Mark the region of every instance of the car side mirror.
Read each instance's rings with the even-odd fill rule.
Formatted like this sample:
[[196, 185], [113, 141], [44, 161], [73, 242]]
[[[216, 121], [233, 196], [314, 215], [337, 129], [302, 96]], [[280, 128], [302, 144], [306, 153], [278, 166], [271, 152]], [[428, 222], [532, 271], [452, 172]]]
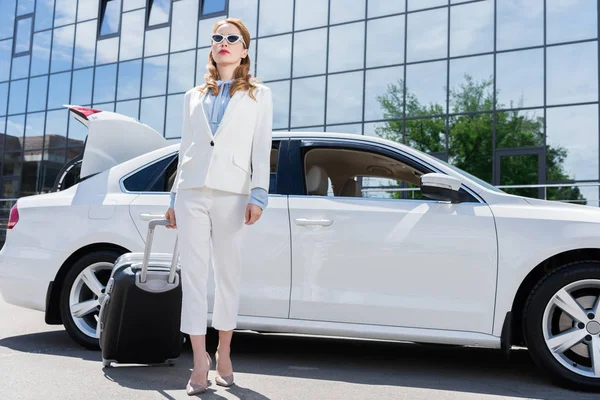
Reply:
[[423, 195], [433, 200], [446, 201], [453, 203], [459, 203], [467, 200], [468, 196], [466, 192], [460, 190], [462, 183], [460, 180], [448, 175], [437, 173], [430, 173], [420, 176], [420, 188]]

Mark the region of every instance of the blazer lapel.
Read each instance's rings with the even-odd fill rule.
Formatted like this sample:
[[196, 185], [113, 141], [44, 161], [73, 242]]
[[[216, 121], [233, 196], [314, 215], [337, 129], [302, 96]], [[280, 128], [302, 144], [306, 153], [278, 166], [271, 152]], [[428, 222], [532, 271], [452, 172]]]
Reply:
[[244, 91], [238, 90], [233, 96], [230, 100], [226, 108], [222, 119], [220, 124], [214, 135], [216, 137], [220, 132], [226, 124], [228, 120], [232, 118], [232, 114], [235, 112], [235, 108], [240, 102], [240, 101], [244, 96], [246, 92]]
[[203, 102], [206, 94], [202, 94], [200, 91], [196, 90], [192, 96], [190, 100], [190, 116], [191, 120], [195, 122], [199, 128], [202, 126], [204, 127], [204, 131], [212, 138], [212, 134], [208, 120], [206, 115], [204, 111], [204, 107]]

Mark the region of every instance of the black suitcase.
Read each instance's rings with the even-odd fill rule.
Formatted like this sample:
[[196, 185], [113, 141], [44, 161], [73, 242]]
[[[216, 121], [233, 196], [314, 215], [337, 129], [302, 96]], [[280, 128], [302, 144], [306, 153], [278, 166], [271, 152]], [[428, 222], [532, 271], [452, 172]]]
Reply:
[[178, 264], [178, 245], [176, 240], [173, 255], [150, 253], [156, 225], [168, 225], [169, 221], [164, 219], [150, 220], [144, 253], [128, 253], [117, 258], [104, 294], [100, 298], [100, 310], [98, 327], [99, 342], [102, 353], [102, 362], [104, 367], [110, 367], [112, 363], [153, 364], [167, 363], [173, 365], [175, 360], [180, 356], [183, 340], [180, 325], [182, 294]]

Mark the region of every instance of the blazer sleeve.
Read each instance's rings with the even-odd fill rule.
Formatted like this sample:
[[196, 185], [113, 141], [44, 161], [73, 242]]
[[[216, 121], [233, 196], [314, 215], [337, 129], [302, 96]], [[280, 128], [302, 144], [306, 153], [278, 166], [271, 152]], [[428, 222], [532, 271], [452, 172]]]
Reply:
[[178, 154], [178, 160], [177, 171], [173, 185], [170, 192], [172, 197], [173, 199], [177, 191], [178, 184], [181, 171], [182, 156], [190, 145], [191, 137], [191, 132], [189, 107], [190, 107], [189, 100], [190, 102], [190, 90], [184, 94], [183, 109], [183, 116], [181, 138], [180, 146]]
[[258, 187], [263, 188], [267, 193], [269, 189], [270, 173], [270, 158], [272, 143], [273, 104], [272, 99], [272, 94], [270, 88], [263, 86], [261, 88], [262, 95], [258, 98], [259, 103], [257, 119], [253, 138], [251, 160], [252, 174], [251, 189]]

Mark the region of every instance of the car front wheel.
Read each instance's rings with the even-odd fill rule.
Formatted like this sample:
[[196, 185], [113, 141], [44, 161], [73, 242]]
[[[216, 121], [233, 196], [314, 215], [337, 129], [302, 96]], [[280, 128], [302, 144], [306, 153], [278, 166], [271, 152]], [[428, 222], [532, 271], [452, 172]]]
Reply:
[[543, 278], [532, 291], [526, 304], [523, 316], [523, 331], [527, 346], [534, 361], [560, 384], [579, 389], [600, 391], [600, 262], [591, 261], [574, 263], [560, 268]]
[[96, 332], [99, 310], [99, 297], [103, 292], [108, 281], [115, 261], [120, 255], [117, 251], [95, 251], [84, 256], [74, 264], [66, 276], [62, 288], [60, 299], [60, 309], [62, 320], [66, 330], [74, 341], [87, 348], [96, 350], [100, 348]]

